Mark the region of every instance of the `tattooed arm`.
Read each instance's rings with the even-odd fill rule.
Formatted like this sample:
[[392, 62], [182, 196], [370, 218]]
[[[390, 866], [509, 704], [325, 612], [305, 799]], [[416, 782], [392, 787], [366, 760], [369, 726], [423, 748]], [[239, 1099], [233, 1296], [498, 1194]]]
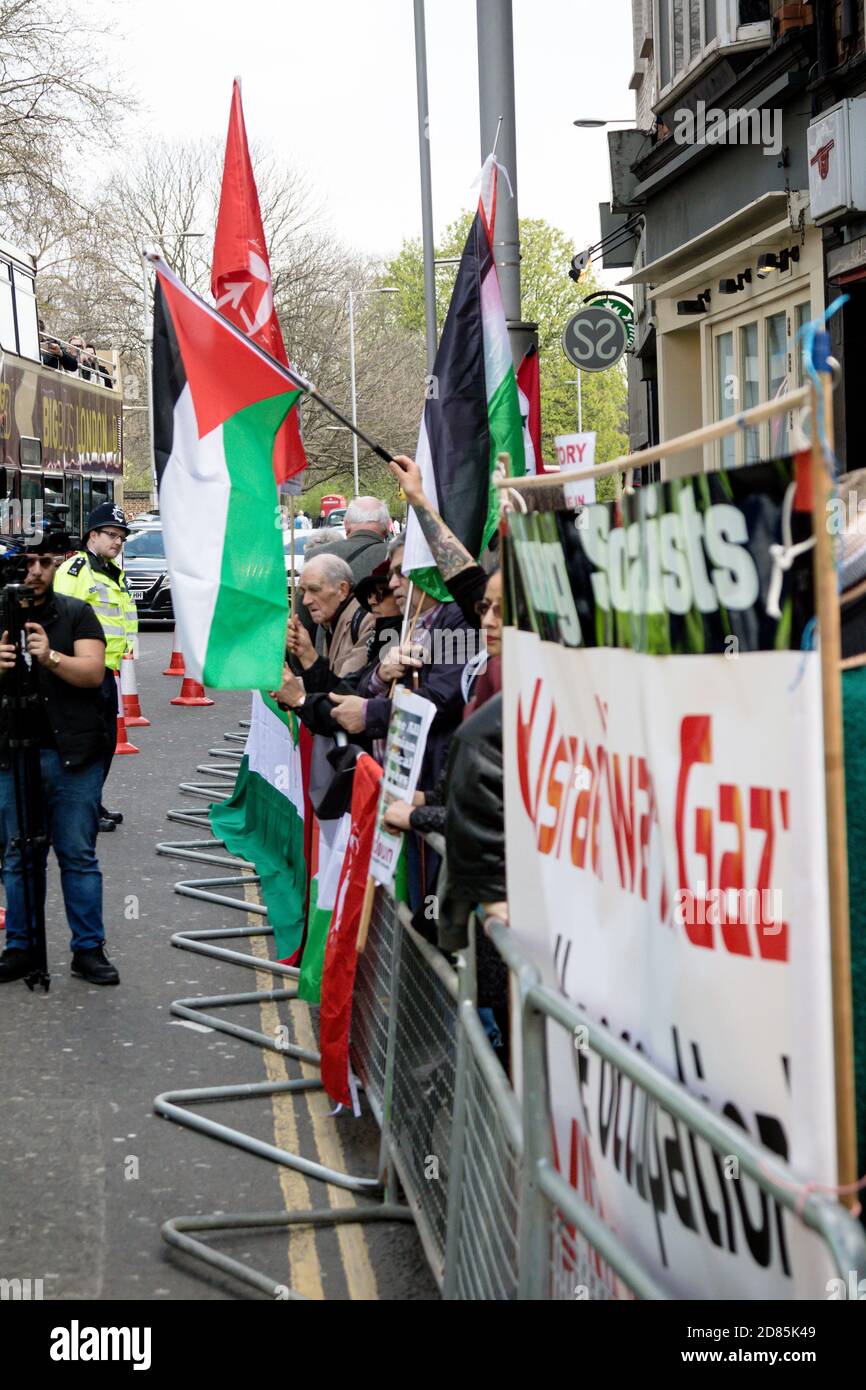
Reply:
[[407, 456], [397, 456], [389, 465], [390, 470], [399, 483], [414, 511], [437, 566], [445, 583], [468, 568], [476, 566], [475, 560], [434, 509], [423, 491], [420, 467]]

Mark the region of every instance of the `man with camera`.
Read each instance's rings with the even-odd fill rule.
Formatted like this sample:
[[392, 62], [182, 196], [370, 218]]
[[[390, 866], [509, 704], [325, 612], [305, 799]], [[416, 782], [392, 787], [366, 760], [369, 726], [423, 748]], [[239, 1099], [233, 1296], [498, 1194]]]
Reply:
[[[104, 781], [108, 776], [116, 744], [118, 708], [118, 678], [125, 651], [130, 650], [138, 629], [136, 605], [129, 591], [123, 570], [116, 562], [129, 531], [122, 508], [107, 501], [90, 511], [84, 536], [84, 548], [60, 566], [55, 579], [55, 592], [80, 599], [91, 605], [99, 618], [106, 639], [105, 674], [102, 686], [103, 714], [105, 728]], [[112, 832], [123, 819], [121, 812], [110, 812], [100, 803], [99, 830]]]
[[[119, 973], [105, 955], [102, 910], [102, 876], [95, 851], [103, 773], [104, 730], [101, 689], [105, 668], [106, 640], [96, 614], [86, 602], [54, 593], [55, 557], [64, 552], [59, 539], [46, 533], [38, 544], [26, 544], [22, 559], [26, 567], [26, 605], [21, 613], [24, 652], [10, 642], [8, 628], [0, 634], [0, 850], [6, 899], [6, 948], [0, 957], [0, 983], [30, 977], [38, 966], [35, 920], [28, 921], [27, 903], [35, 919], [45, 901], [48, 842], [53, 845], [60, 868], [62, 889], [73, 949], [71, 973], [95, 985], [119, 984]], [[38, 746], [43, 826], [48, 841], [28, 848], [29, 876], [25, 882], [19, 834], [16, 789], [21, 790], [22, 762], [13, 769], [12, 760], [27, 757], [20, 744], [22, 738]], [[13, 740], [10, 706], [19, 676], [19, 685], [32, 683], [36, 696]]]

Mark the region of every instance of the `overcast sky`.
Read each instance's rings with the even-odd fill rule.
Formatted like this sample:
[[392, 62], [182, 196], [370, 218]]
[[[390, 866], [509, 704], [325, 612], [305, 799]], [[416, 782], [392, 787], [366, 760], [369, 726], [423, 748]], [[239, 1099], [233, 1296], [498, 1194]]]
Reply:
[[[228, 0], [126, 0], [111, 12], [119, 29], [119, 64], [145, 104], [146, 113], [133, 124], [142, 132], [225, 137], [232, 76], [241, 75], [248, 136], [267, 140], [280, 155], [309, 174], [337, 234], [357, 250], [382, 255], [397, 249], [403, 237], [421, 235], [412, 0], [258, 0], [245, 6]], [[634, 106], [628, 83], [632, 68], [630, 0], [513, 0], [520, 215], [546, 217], [582, 247], [599, 239], [597, 203], [610, 197], [605, 132], [579, 131], [571, 123], [576, 116], [630, 117]], [[470, 189], [481, 160], [478, 114], [475, 0], [426, 0], [434, 211], [437, 232], [474, 201]]]

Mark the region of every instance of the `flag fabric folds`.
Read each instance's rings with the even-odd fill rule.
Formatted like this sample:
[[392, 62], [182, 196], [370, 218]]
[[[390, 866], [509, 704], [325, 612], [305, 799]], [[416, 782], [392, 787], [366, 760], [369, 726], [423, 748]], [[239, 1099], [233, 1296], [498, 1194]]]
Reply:
[[357, 941], [364, 901], [376, 822], [379, 791], [383, 770], [368, 754], [362, 754], [358, 759], [354, 774], [350, 829], [335, 901], [326, 938], [321, 993], [320, 1028], [321, 1078], [326, 1091], [336, 1102], [357, 1107], [349, 1064], [349, 1047], [353, 992], [357, 962]]
[[351, 829], [351, 811], [347, 811], [341, 818], [322, 820], [314, 816], [307, 929], [298, 984], [298, 997], [306, 1002], [316, 1004], [320, 1003], [325, 950], [344, 859]]
[[[482, 195], [463, 252], [428, 391], [416, 455], [422, 474], [425, 492], [448, 526], [476, 558], [486, 546], [498, 525], [498, 503], [491, 479], [498, 453], [508, 452], [514, 477], [525, 473], [523, 426], [505, 313], [492, 249], [498, 168], [490, 155], [481, 174]], [[403, 569], [424, 589], [442, 599], [448, 597], [414, 513], [409, 511]]]
[[[212, 265], [211, 289], [217, 309], [272, 356], [285, 365], [289, 363], [274, 303], [272, 277], [256, 185], [248, 147], [239, 82], [234, 81]], [[276, 435], [273, 453], [273, 468], [276, 483], [284, 482], [303, 470], [307, 463], [300, 432], [299, 414], [296, 410], [288, 416]]]
[[233, 793], [227, 801], [210, 806], [210, 820], [214, 835], [224, 841], [229, 852], [254, 864], [259, 877], [269, 924], [273, 927], [277, 960], [290, 961], [300, 948], [304, 926], [306, 875], [304, 852], [304, 786], [297, 716], [281, 711], [269, 696], [253, 692], [250, 728]]
[[301, 392], [288, 381], [286, 373], [193, 294], [177, 278], [162, 261], [156, 261], [153, 358], [154, 447], [161, 518], [175, 614], [189, 675], [208, 686], [225, 689], [271, 689], [281, 684], [288, 610], [286, 576], [276, 488], [271, 462], [275, 435]]
[[546, 471], [542, 459], [539, 354], [534, 343], [524, 356], [517, 372], [518, 394], [523, 425], [525, 460], [525, 473], [531, 475], [540, 475]]

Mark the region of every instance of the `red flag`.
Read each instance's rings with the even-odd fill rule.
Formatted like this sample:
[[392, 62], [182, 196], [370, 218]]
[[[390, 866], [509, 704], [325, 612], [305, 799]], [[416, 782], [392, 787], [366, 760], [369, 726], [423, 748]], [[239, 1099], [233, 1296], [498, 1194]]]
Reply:
[[344, 1105], [352, 1105], [349, 1077], [349, 1039], [354, 983], [357, 964], [357, 938], [364, 900], [377, 815], [378, 797], [383, 770], [368, 754], [360, 754], [355, 767], [351, 811], [351, 828], [325, 948], [321, 993], [320, 1020], [321, 1079], [327, 1094]]
[[524, 420], [524, 438], [526, 474], [542, 474], [546, 471], [542, 460], [539, 358], [537, 348], [533, 345], [524, 356], [517, 373], [518, 392], [520, 400], [521, 413]]
[[[265, 350], [285, 365], [289, 363], [274, 305], [271, 272], [256, 186], [248, 149], [239, 82], [234, 80], [220, 202], [213, 254], [211, 289], [217, 309]], [[273, 460], [275, 479], [278, 485], [300, 472], [308, 465], [300, 433], [298, 412], [296, 407], [290, 412], [275, 441]]]

